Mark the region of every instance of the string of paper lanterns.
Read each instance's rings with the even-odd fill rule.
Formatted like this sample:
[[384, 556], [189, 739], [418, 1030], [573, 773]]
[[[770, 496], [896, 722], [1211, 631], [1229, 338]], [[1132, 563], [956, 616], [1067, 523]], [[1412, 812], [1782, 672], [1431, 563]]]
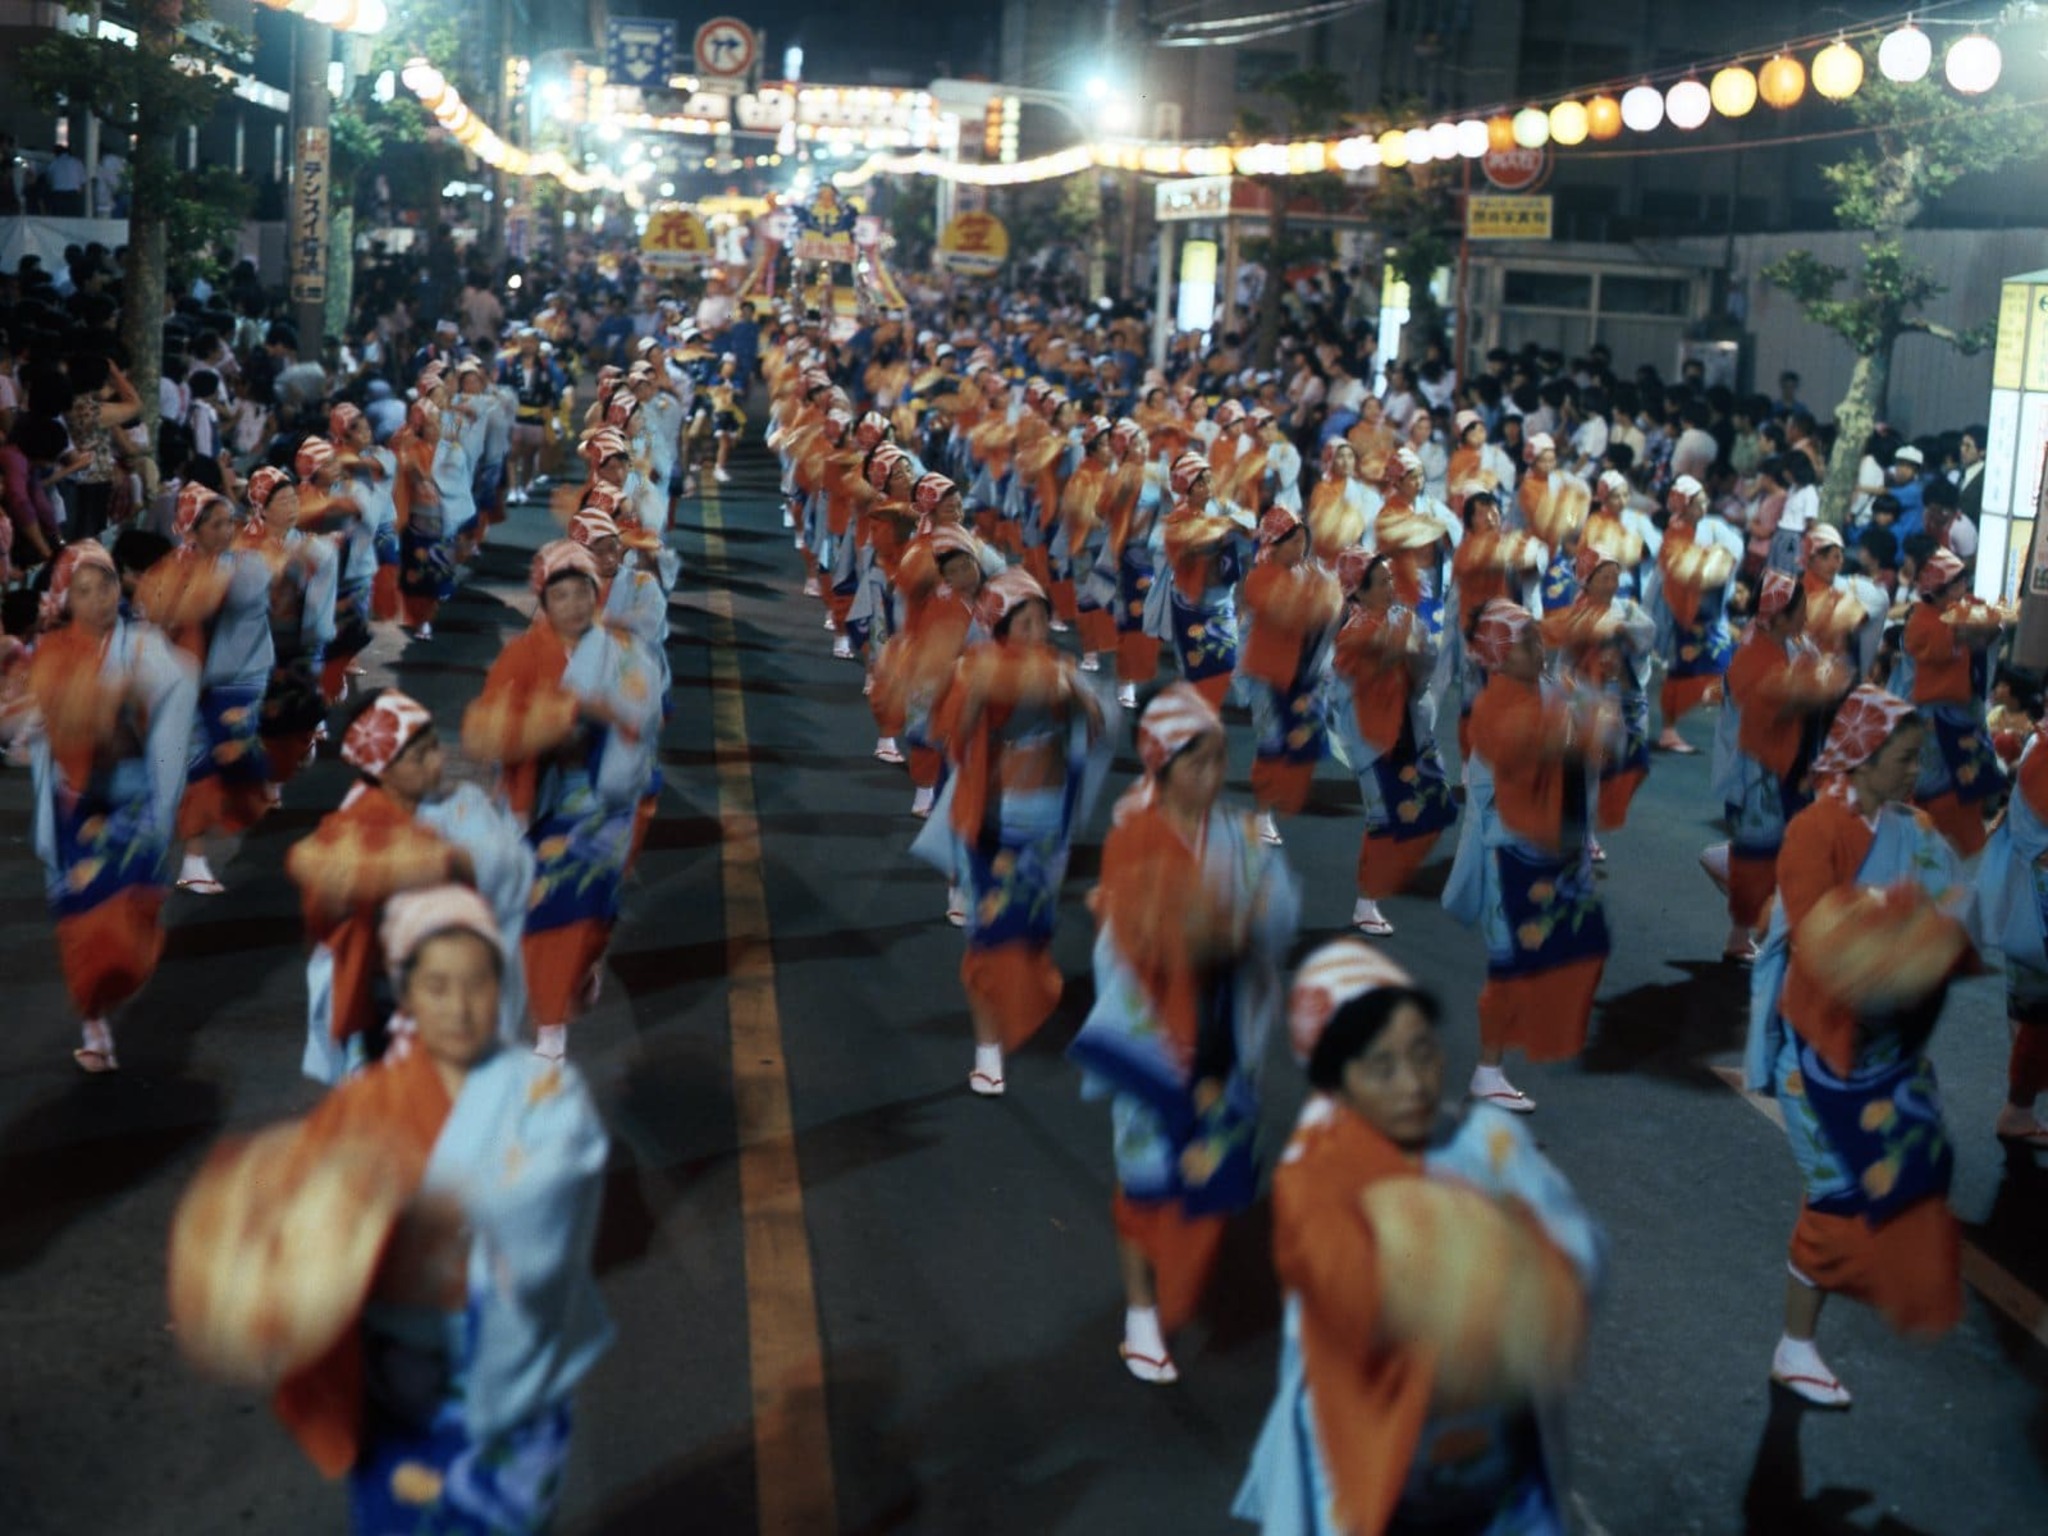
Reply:
[[[1181, 146], [1109, 141], [999, 167], [965, 165], [931, 154], [873, 157], [860, 168], [834, 177], [844, 187], [859, 186], [879, 174], [923, 174], [982, 185], [1013, 185], [1069, 175], [1094, 167], [1136, 170], [1158, 176], [1291, 175], [1382, 167], [1391, 169], [1489, 154], [1614, 140], [1624, 131], [1647, 135], [1668, 124], [1683, 133], [1699, 130], [1716, 115], [1735, 121], [1749, 115], [1759, 102], [1779, 112], [1797, 106], [1811, 91], [1831, 103], [1847, 102], [1866, 82], [1866, 59], [1850, 37], [1879, 38], [1876, 67], [1887, 80], [1908, 84], [1925, 78], [1933, 64], [1933, 44], [1910, 16], [1879, 37], [1879, 29], [1835, 35], [1806, 64], [1789, 46], [1770, 55], [1727, 62], [1704, 81], [1692, 72], [1663, 88], [1645, 79], [1614, 96], [1605, 90], [1544, 106], [1533, 103], [1512, 110], [1334, 140], [1282, 144]], [[1977, 96], [1995, 87], [2003, 68], [1998, 43], [1973, 29], [1947, 47], [1943, 77], [1958, 94]]]
[[454, 86], [426, 60], [415, 56], [402, 69], [400, 79], [432, 117], [463, 148], [485, 164], [515, 177], [547, 176], [578, 193], [605, 191], [623, 194], [631, 204], [641, 201], [637, 187], [607, 171], [587, 172], [572, 166], [560, 151], [552, 150], [536, 154], [504, 141], [470, 110]]

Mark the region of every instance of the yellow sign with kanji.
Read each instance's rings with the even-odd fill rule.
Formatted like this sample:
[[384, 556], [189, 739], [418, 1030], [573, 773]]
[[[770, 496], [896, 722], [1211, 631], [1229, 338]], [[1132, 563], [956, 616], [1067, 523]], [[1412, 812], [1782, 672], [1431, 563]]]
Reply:
[[703, 219], [693, 209], [670, 207], [650, 211], [641, 244], [642, 265], [652, 269], [692, 267], [714, 259], [714, 245]]
[[986, 212], [962, 212], [949, 222], [942, 233], [937, 247], [937, 259], [940, 266], [972, 276], [988, 276], [999, 272], [1009, 255], [1009, 240], [1005, 226], [993, 215]]
[[1550, 196], [1473, 194], [1466, 199], [1466, 233], [1470, 240], [1548, 240], [1552, 238], [1553, 200]]

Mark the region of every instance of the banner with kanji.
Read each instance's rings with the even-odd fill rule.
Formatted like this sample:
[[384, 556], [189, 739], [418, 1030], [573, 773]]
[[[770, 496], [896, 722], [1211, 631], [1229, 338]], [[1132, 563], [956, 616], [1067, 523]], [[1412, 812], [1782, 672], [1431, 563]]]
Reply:
[[686, 208], [658, 208], [650, 212], [641, 243], [641, 260], [644, 267], [656, 270], [696, 267], [713, 259], [715, 252], [710, 234], [702, 219], [694, 210]]

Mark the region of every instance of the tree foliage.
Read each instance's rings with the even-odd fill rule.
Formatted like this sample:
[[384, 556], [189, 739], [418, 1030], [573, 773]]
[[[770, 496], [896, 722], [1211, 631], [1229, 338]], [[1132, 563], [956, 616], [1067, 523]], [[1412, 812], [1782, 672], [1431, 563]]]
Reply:
[[376, 101], [374, 83], [384, 72], [399, 73], [413, 56], [428, 58], [471, 103], [485, 102], [484, 83], [466, 79], [459, 71], [463, 56], [453, 7], [429, 5], [420, 0], [390, 0], [391, 23], [375, 41], [368, 68], [354, 79], [349, 95], [333, 104], [330, 114], [334, 187], [352, 189], [355, 209], [368, 214], [375, 195], [375, 176], [385, 176], [395, 207], [433, 208], [439, 205], [441, 188], [463, 171], [468, 157], [402, 85], [388, 102]]
[[1805, 250], [1794, 250], [1764, 270], [1764, 278], [1790, 295], [1809, 320], [1838, 334], [1857, 356], [1849, 387], [1834, 413], [1837, 436], [1822, 489], [1823, 517], [1841, 524], [1850, 506], [1866, 438], [1887, 410], [1893, 348], [1904, 335], [1925, 334], [1972, 354], [1990, 343], [1991, 324], [1958, 329], [1930, 321], [1921, 311], [1948, 288], [1934, 269], [1907, 256], [1902, 236], [1930, 206], [1967, 176], [1987, 173], [2039, 151], [2014, 119], [1950, 92], [1931, 76], [1909, 85], [1886, 80], [1875, 66], [1875, 44], [1867, 44], [1865, 82], [1846, 106], [1856, 121], [1872, 130], [1868, 145], [1822, 171], [1835, 196], [1835, 216], [1843, 228], [1868, 232], [1861, 271], [1854, 274]]
[[1907, 85], [1888, 80], [1875, 68], [1874, 49], [1865, 48], [1870, 62], [1862, 89], [1846, 104], [1854, 119], [1872, 129], [1871, 145], [1822, 170], [1835, 195], [1835, 216], [1842, 227], [1872, 233], [1854, 292], [1838, 297], [1852, 274], [1799, 249], [1766, 268], [1765, 278], [1792, 296], [1808, 319], [1839, 334], [1861, 358], [1887, 351], [1900, 336], [1918, 331], [1973, 352], [1988, 344], [1989, 328], [1956, 330], [1929, 322], [1917, 312], [1947, 289], [1933, 269], [1908, 257], [1899, 236], [1964, 176], [1989, 172], [2031, 152], [2012, 122], [1952, 93], [1930, 77]]

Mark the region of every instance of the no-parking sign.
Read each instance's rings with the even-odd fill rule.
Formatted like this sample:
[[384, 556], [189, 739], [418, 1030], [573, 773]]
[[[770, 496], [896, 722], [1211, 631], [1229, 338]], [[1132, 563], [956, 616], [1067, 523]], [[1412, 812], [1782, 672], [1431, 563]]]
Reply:
[[693, 49], [694, 67], [701, 90], [736, 93], [744, 90], [759, 61], [759, 40], [752, 28], [735, 18], [717, 17], [703, 23], [696, 32]]

